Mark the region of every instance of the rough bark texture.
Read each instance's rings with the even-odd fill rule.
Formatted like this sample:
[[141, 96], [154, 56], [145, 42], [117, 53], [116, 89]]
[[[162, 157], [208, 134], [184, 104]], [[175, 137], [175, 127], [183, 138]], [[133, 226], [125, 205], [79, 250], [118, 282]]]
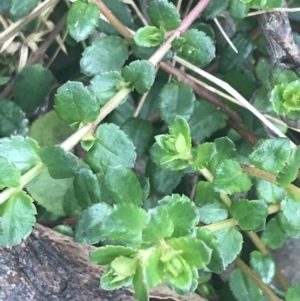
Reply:
[[90, 264], [87, 260], [89, 250], [89, 246], [82, 246], [75, 244], [67, 237], [63, 237], [52, 231], [41, 226], [37, 225], [31, 236], [19, 245], [9, 249], [0, 249], [0, 300], [15, 301], [28, 301], [32, 300], [47, 301], [70, 300], [74, 301], [97, 300], [135, 300], [130, 292], [125, 290], [119, 290], [110, 292], [99, 289], [99, 276], [102, 272], [102, 269], [95, 265]]
[[[70, 237], [64, 236], [50, 229], [37, 224], [31, 235], [19, 245], [12, 248], [0, 248], [0, 301], [68, 301], [131, 301], [136, 300], [133, 295], [129, 290], [122, 289], [114, 291], [104, 291], [99, 288], [99, 279], [105, 268], [91, 263], [88, 258], [90, 252], [95, 248], [88, 245], [82, 245], [74, 242]], [[159, 286], [151, 291], [150, 295], [156, 298], [183, 301], [206, 301], [197, 295], [193, 294], [189, 296], [177, 296], [165, 286]]]
[[298, 47], [294, 40], [294, 39], [287, 13], [283, 12], [275, 12], [263, 14], [259, 16], [259, 23], [266, 42], [267, 47], [273, 64], [279, 64], [286, 58], [288, 59], [297, 73], [300, 74], [300, 52]]

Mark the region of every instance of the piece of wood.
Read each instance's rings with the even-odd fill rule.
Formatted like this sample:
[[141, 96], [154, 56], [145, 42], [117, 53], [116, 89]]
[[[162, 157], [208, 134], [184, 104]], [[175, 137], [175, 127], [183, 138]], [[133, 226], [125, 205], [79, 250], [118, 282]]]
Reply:
[[269, 13], [263, 14], [258, 17], [260, 27], [264, 36], [269, 53], [273, 64], [280, 64], [287, 58], [290, 62], [292, 64], [292, 68], [300, 75], [300, 51], [294, 39], [287, 12], [273, 12]]
[[[135, 301], [133, 293], [125, 289], [121, 289], [113, 291], [105, 291], [99, 288], [99, 279], [105, 269], [105, 267], [95, 265], [89, 261], [89, 253], [96, 248], [92, 246], [79, 244], [75, 242], [69, 237], [52, 230], [41, 225], [37, 224], [29, 237], [19, 245], [12, 248], [0, 248], [0, 300], [11, 301], [102, 301]], [[150, 296], [160, 299], [171, 299], [179, 301], [206, 301], [196, 294], [188, 296], [179, 296], [163, 285], [151, 290]]]

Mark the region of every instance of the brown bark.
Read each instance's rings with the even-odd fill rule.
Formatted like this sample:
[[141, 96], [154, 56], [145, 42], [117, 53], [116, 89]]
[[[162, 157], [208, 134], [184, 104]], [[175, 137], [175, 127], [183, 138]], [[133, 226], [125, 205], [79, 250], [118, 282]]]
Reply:
[[288, 14], [285, 12], [273, 12], [260, 15], [258, 20], [263, 34], [265, 39], [268, 50], [273, 64], [278, 64], [282, 62], [285, 58], [288, 58], [293, 67], [299, 76], [300, 73], [300, 51], [296, 43], [295, 43], [292, 31], [288, 17]]
[[[69, 237], [60, 234], [43, 226], [37, 224], [31, 235], [19, 245], [12, 248], [0, 248], [0, 301], [64, 301], [68, 300], [73, 301], [131, 301], [136, 300], [133, 295], [129, 290], [122, 289], [113, 291], [105, 291], [99, 288], [99, 279], [105, 268], [93, 264], [88, 260], [89, 252], [95, 248], [88, 245], [83, 245], [76, 243]], [[151, 291], [150, 295], [156, 298], [163, 299], [171, 299], [181, 301], [206, 301], [197, 295], [193, 294], [189, 296], [177, 296], [165, 286], [159, 286]]]

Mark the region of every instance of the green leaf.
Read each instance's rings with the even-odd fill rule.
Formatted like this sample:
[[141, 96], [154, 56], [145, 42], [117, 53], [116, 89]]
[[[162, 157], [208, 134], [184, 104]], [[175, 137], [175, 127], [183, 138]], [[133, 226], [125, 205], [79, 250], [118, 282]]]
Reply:
[[125, 80], [129, 81], [136, 90], [138, 93], [142, 94], [147, 92], [151, 87], [154, 82], [155, 76], [155, 68], [153, 64], [146, 60], [137, 60], [127, 65], [129, 66], [124, 67], [122, 71], [122, 76], [123, 76]]
[[153, 26], [147, 26], [141, 28], [135, 33], [134, 38], [135, 43], [139, 46], [144, 47], [151, 47], [155, 46], [160, 45], [164, 42], [165, 38], [165, 32], [162, 28], [158, 28]]
[[224, 220], [228, 217], [228, 209], [227, 207], [220, 198], [220, 194], [214, 191], [213, 186], [212, 188], [212, 183], [209, 182], [199, 181], [197, 185], [196, 192], [195, 201], [194, 199], [195, 204], [199, 207], [200, 221], [207, 224], [215, 223]]
[[41, 147], [51, 146], [57, 144], [59, 144], [70, 136], [74, 131], [69, 125], [59, 119], [55, 111], [54, 110], [48, 112], [44, 115], [40, 117], [35, 121], [31, 124], [29, 136], [37, 141]]
[[211, 0], [203, 12], [203, 17], [208, 20], [216, 18], [216, 17], [224, 11], [227, 7], [229, 3], [229, 0]]
[[103, 231], [101, 230], [101, 226], [104, 218], [108, 216], [112, 211], [111, 207], [103, 203], [98, 203], [100, 204], [95, 204], [85, 210], [76, 225], [74, 236], [75, 241], [82, 243], [93, 244], [99, 243], [103, 236]]
[[128, 101], [124, 102], [126, 103], [120, 104], [112, 113], [111, 112], [107, 118], [108, 121], [112, 123], [114, 123], [119, 126], [122, 126], [127, 119], [132, 117], [136, 109], [135, 105]]
[[231, 160], [226, 160], [217, 167], [215, 176], [212, 183], [215, 190], [225, 194], [234, 194], [243, 192], [247, 192], [251, 188], [252, 184], [250, 179], [248, 175], [243, 172], [242, 169], [237, 161], [230, 159]]
[[195, 29], [190, 29], [181, 37], [175, 39], [172, 43], [172, 45], [179, 56], [191, 63], [201, 68], [209, 64], [215, 56], [215, 46], [211, 38], [204, 33]]
[[132, 276], [126, 277], [119, 277], [111, 267], [108, 267], [102, 275], [101, 277], [100, 284], [101, 288], [105, 290], [114, 290], [122, 287], [122, 286], [126, 287], [132, 284], [131, 280], [132, 278]]
[[181, 196], [178, 194], [173, 194], [162, 198], [159, 202], [163, 207], [167, 208], [168, 214], [172, 221], [174, 228], [172, 235], [172, 237], [179, 237], [183, 236], [190, 235], [194, 232], [195, 228], [199, 221], [199, 216], [197, 208], [190, 200], [187, 196]]
[[258, 179], [256, 179], [256, 192], [258, 197], [268, 203], [274, 204], [280, 201], [286, 197], [286, 191], [282, 188], [281, 188], [276, 185], [264, 180]]
[[172, 220], [166, 207], [164, 206], [160, 206], [149, 210], [147, 214], [146, 222], [145, 226], [143, 230], [143, 240], [149, 242], [157, 242], [161, 239], [171, 236], [174, 230], [174, 226]]
[[193, 112], [195, 100], [195, 96], [191, 88], [187, 85], [181, 82], [176, 83], [169, 83], [165, 85], [162, 89], [159, 94], [159, 108], [160, 114], [163, 120], [168, 124], [172, 122], [176, 116], [180, 116], [185, 119], [188, 120]]
[[153, 139], [153, 133], [154, 129], [152, 124], [149, 121], [141, 119], [134, 117], [132, 117], [127, 119], [121, 128], [128, 136], [132, 141], [135, 147], [136, 152], [138, 156], [139, 156], [143, 155], [150, 146], [151, 143]]
[[98, 248], [90, 253], [89, 260], [99, 265], [106, 265], [110, 264], [113, 260], [119, 256], [127, 257], [131, 257], [137, 255], [138, 251], [135, 249], [127, 247], [110, 245], [109, 245], [102, 247]]
[[267, 205], [264, 201], [256, 200], [251, 200], [251, 201], [244, 199], [240, 199], [235, 201], [231, 204], [230, 210], [230, 214], [238, 221], [241, 229], [247, 231], [253, 231], [257, 229], [265, 220], [268, 215], [268, 209]]
[[286, 107], [284, 105], [283, 93], [285, 88], [286, 87], [282, 84], [278, 85], [276, 85], [272, 90], [270, 96], [270, 101], [272, 104], [273, 109], [275, 113], [279, 114], [284, 116], [288, 114], [290, 110]]
[[115, 202], [113, 203], [117, 204], [119, 203], [140, 205], [143, 200], [143, 192], [140, 184], [137, 177], [134, 172], [130, 169], [124, 166], [114, 166], [109, 168], [105, 177], [106, 186], [108, 190]]
[[135, 273], [137, 266], [137, 259], [135, 258], [130, 258], [122, 256], [119, 256], [113, 260], [110, 266], [114, 271], [116, 275], [126, 278], [128, 277], [132, 277]]
[[299, 284], [295, 284], [289, 287], [285, 294], [285, 297], [286, 301], [297, 301], [299, 299], [300, 291], [300, 284], [298, 283]]
[[177, 156], [161, 148], [158, 144], [159, 143], [155, 143], [150, 149], [150, 153], [152, 161], [162, 166], [162, 168], [163, 168], [174, 171], [178, 170], [182, 170], [186, 168], [190, 165], [189, 161], [184, 159], [176, 159]]
[[169, 126], [169, 131], [171, 136], [177, 137], [180, 135], [182, 135], [185, 139], [185, 144], [187, 149], [190, 149], [192, 145], [191, 139], [189, 126], [187, 122], [183, 117], [177, 116], [176, 116]]
[[294, 227], [292, 223], [284, 216], [283, 212], [279, 212], [276, 216], [276, 218], [278, 225], [281, 230], [281, 231], [285, 233], [287, 237], [296, 238], [300, 237], [299, 236], [299, 229]]
[[219, 244], [221, 254], [222, 254], [224, 266], [225, 267], [229, 264], [234, 261], [242, 249], [243, 239], [242, 235], [236, 230], [233, 228], [227, 228], [225, 229], [219, 230], [214, 232]]
[[60, 234], [68, 236], [73, 238], [74, 235], [72, 227], [68, 225], [58, 225], [54, 227], [53, 230], [55, 230], [55, 231], [60, 233]]
[[92, 43], [92, 45], [86, 48], [80, 61], [81, 71], [86, 75], [90, 76], [110, 71], [114, 71], [122, 67], [127, 59], [129, 54], [128, 52], [128, 48], [123, 41], [123, 39], [117, 36], [106, 36]]
[[74, 176], [78, 168], [78, 164], [77, 159], [72, 153], [66, 151], [60, 146], [52, 146], [48, 147], [39, 149], [39, 155], [42, 161], [48, 168], [49, 173], [51, 177], [55, 179], [59, 179], [70, 178]]
[[36, 65], [24, 67], [21, 71], [17, 76], [14, 84], [12, 92], [14, 100], [21, 108], [23, 111], [29, 115], [32, 115], [39, 106], [44, 102], [47, 95], [48, 95], [53, 84], [53, 78], [50, 72], [41, 65], [37, 63]]
[[10, 15], [12, 21], [15, 22], [23, 17], [24, 17], [36, 7], [39, 1], [37, 0], [26, 0], [22, 1], [14, 0], [10, 0], [10, 7], [9, 11]]
[[149, 287], [153, 287], [158, 285], [163, 281], [164, 275], [163, 267], [163, 263], [160, 259], [162, 255], [162, 247], [156, 247], [151, 253], [148, 258], [148, 259], [145, 264], [144, 269], [145, 280], [148, 286]]
[[125, 83], [124, 79], [119, 72], [115, 71], [111, 71], [109, 72], [105, 72], [95, 76], [95, 77], [91, 80], [89, 88], [93, 91], [99, 102], [100, 106], [104, 105], [118, 92], [120, 87], [124, 87]]
[[276, 66], [275, 68], [274, 66], [270, 73], [270, 82], [271, 86], [275, 86], [279, 84], [287, 85], [290, 83], [299, 79], [296, 73], [293, 71], [289, 69], [283, 68], [279, 66]]
[[236, 269], [231, 273], [229, 281], [230, 288], [233, 294], [238, 301], [251, 301], [255, 300], [258, 301], [262, 301], [262, 295], [259, 289], [255, 283], [254, 284], [253, 280], [240, 270]]
[[18, 187], [21, 183], [21, 175], [16, 166], [5, 158], [1, 156], [0, 157], [0, 176], [1, 174], [0, 181], [0, 190], [1, 190], [6, 187]]
[[120, 128], [113, 124], [101, 124], [97, 129], [95, 135], [96, 140], [92, 148], [87, 152], [86, 157], [88, 163], [95, 171], [100, 172], [106, 173], [109, 167], [117, 166], [122, 165], [126, 167], [132, 167], [136, 159], [136, 154], [134, 151], [134, 147], [130, 139], [126, 136], [124, 132], [119, 129]]
[[260, 8], [265, 9], [270, 9], [284, 6], [284, 0], [267, 0], [266, 4], [262, 7]]
[[207, 267], [209, 270], [215, 273], [221, 273], [224, 269], [225, 271], [225, 264], [224, 259], [221, 248], [219, 242], [217, 238], [213, 233], [206, 229], [201, 228], [197, 228], [197, 238], [204, 242], [212, 251], [211, 255], [211, 259]]
[[175, 29], [179, 27], [181, 22], [179, 13], [178, 12], [174, 4], [166, 0], [154, 0], [149, 3], [149, 4], [147, 8], [147, 12], [149, 17], [151, 20], [153, 25], [157, 27], [161, 27], [165, 29], [166, 31], [170, 31]]
[[281, 203], [281, 209], [284, 216], [290, 224], [291, 226], [295, 228], [300, 229], [300, 202], [295, 200], [291, 198], [285, 198]]
[[297, 177], [300, 166], [300, 147], [296, 147], [298, 148], [293, 148], [291, 151], [290, 158], [288, 164], [284, 166], [284, 167], [279, 173], [277, 177], [277, 181], [281, 187], [283, 187], [289, 184], [294, 181]]
[[194, 158], [193, 168], [197, 170], [207, 167], [208, 164], [211, 159], [215, 154], [216, 153], [215, 149], [215, 145], [216, 144], [207, 142], [200, 145], [196, 148], [196, 150]]
[[240, 67], [246, 60], [249, 56], [253, 50], [253, 44], [252, 42], [244, 32], [237, 32], [231, 39], [232, 42], [238, 50], [237, 54], [227, 42], [226, 46], [224, 48], [221, 53], [220, 60], [220, 70], [221, 72], [226, 74], [227, 73], [235, 67]]
[[137, 300], [142, 301], [149, 301], [149, 297], [148, 288], [144, 280], [143, 269], [141, 266], [138, 266], [136, 270], [136, 272], [133, 278], [133, 285], [135, 293]]
[[275, 275], [275, 269], [276, 271], [275, 263], [271, 255], [270, 254], [264, 255], [258, 251], [252, 251], [250, 255], [250, 263], [252, 268], [257, 275], [267, 284], [271, 284]]
[[98, 6], [94, 3], [88, 3], [81, 1], [77, 1], [73, 3], [68, 13], [67, 21], [67, 25], [70, 35], [77, 41], [81, 41], [87, 39], [91, 33], [95, 30], [100, 16]]
[[[11, 79], [11, 77], [9, 76], [0, 76], [0, 86], [2, 86], [8, 83]], [[2, 13], [1, 8], [2, 8], [1, 5], [3, 5], [4, 4], [0, 3], [0, 15]]]
[[218, 138], [214, 140], [216, 153], [213, 157], [209, 163], [209, 169], [213, 175], [214, 174], [215, 174], [217, 167], [225, 161], [225, 160], [230, 159], [235, 159], [237, 155], [236, 149], [235, 148], [235, 144], [227, 137], [221, 137], [223, 138]]
[[236, 20], [244, 19], [247, 15], [250, 8], [244, 3], [240, 0], [230, 0], [229, 7], [229, 12], [232, 18]]
[[63, 202], [62, 204], [63, 210], [66, 215], [70, 217], [77, 217], [81, 215], [82, 213], [83, 208], [80, 207], [79, 202], [75, 195], [75, 192], [74, 187], [70, 186], [67, 190], [63, 198]]
[[103, 232], [103, 238], [113, 241], [126, 244], [139, 244], [142, 240], [142, 231], [144, 227], [146, 216], [146, 212], [142, 209], [134, 205], [128, 204], [117, 204], [110, 214], [103, 219], [101, 227], [101, 231]]
[[23, 174], [35, 165], [39, 163], [40, 159], [38, 155], [39, 147], [37, 143], [32, 139], [28, 137], [24, 138], [20, 136], [13, 136], [10, 138], [4, 138], [0, 139], [0, 153], [2, 157], [3, 157], [16, 166], [19, 171]]
[[180, 182], [183, 175], [182, 171], [172, 171], [164, 169], [160, 166], [154, 163], [153, 161], [149, 160], [148, 163], [146, 170], [146, 175], [149, 179], [151, 188], [152, 189], [157, 193], [162, 195], [166, 195], [171, 193], [178, 185]]
[[10, 198], [4, 203], [0, 205], [0, 211], [1, 225], [3, 230], [3, 234], [0, 233], [0, 247], [11, 247], [16, 245], [20, 243], [24, 239], [28, 237], [32, 230], [32, 228], [35, 224], [36, 220], [34, 215], [36, 214], [36, 209], [33, 204], [33, 200], [23, 191], [20, 191]]
[[192, 138], [195, 140], [201, 141], [205, 138], [209, 137], [215, 132], [219, 129], [225, 126], [226, 115], [215, 107], [215, 106], [210, 103], [206, 101], [201, 99], [201, 100], [195, 102], [194, 110], [189, 119], [189, 124], [191, 131]]
[[168, 245], [170, 245], [173, 249], [177, 251], [181, 251], [180, 255], [189, 265], [194, 267], [198, 269], [203, 269], [209, 262], [211, 258], [211, 249], [204, 243], [196, 238], [190, 237], [181, 237], [179, 238], [173, 238], [167, 241]]
[[176, 116], [169, 127], [170, 135], [167, 134], [155, 136], [155, 140], [156, 140], [160, 150], [156, 149], [156, 144], [151, 148], [155, 150], [153, 158], [153, 161], [162, 164], [168, 163], [173, 161], [177, 161], [185, 166], [189, 165], [189, 161], [187, 161], [191, 159], [191, 139], [188, 125], [186, 121], [182, 117]]
[[85, 167], [81, 167], [77, 172], [74, 179], [74, 185], [75, 195], [81, 208], [85, 209], [92, 205], [93, 204], [99, 203], [102, 199], [101, 194], [101, 189], [97, 177], [90, 169]]
[[78, 82], [68, 82], [60, 87], [57, 91], [55, 99], [55, 110], [59, 118], [69, 124], [78, 123], [85, 122], [83, 123], [93, 122], [98, 116], [100, 111], [100, 107], [97, 100], [95, 96], [88, 88], [84, 87], [82, 83]]
[[19, 106], [17, 106], [14, 102], [7, 100], [4, 99], [0, 100], [0, 136], [4, 136], [19, 135], [24, 136], [27, 134], [28, 130], [28, 121], [25, 117], [25, 115], [22, 111]]
[[63, 208], [64, 198], [68, 190], [73, 184], [73, 178], [61, 179], [53, 179], [50, 175], [47, 169], [44, 170], [32, 180], [28, 183], [27, 187], [30, 194], [35, 201], [40, 205], [45, 208], [50, 212], [55, 214], [59, 216], [64, 216], [65, 214]]
[[164, 281], [167, 285], [169, 287], [173, 290], [178, 294], [185, 295], [191, 294], [196, 288], [198, 283], [197, 280], [198, 276], [197, 269], [195, 268], [191, 268], [181, 256], [179, 255], [175, 260], [180, 263], [180, 273], [178, 273], [174, 274], [174, 269], [173, 265], [171, 270], [167, 269], [169, 268], [169, 264], [168, 263], [168, 268], [165, 269], [165, 273], [167, 273], [166, 280]]
[[275, 138], [271, 139], [266, 139], [261, 141], [256, 144], [255, 149], [251, 154], [249, 158], [251, 163], [258, 168], [274, 174], [276, 174], [283, 169], [284, 165], [288, 162], [290, 150], [291, 148], [290, 140], [286, 138]]
[[264, 244], [270, 248], [272, 249], [276, 249], [282, 246], [285, 241], [286, 241], [287, 237], [287, 236], [281, 229], [276, 218], [273, 218], [268, 221], [266, 228], [263, 232], [261, 237]]

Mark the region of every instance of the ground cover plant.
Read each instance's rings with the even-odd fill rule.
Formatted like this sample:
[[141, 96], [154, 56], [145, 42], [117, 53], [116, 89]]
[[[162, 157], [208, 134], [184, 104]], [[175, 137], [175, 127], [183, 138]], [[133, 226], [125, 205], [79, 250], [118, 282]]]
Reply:
[[[139, 301], [149, 300], [149, 289], [163, 283], [180, 295], [187, 295], [195, 292], [207, 300], [270, 301], [278, 300], [295, 301], [300, 299], [300, 284], [288, 285], [270, 252], [281, 247], [287, 239], [300, 237], [299, 141], [300, 99], [300, 52], [296, 43], [300, 43], [297, 24], [300, 19], [299, 1], [267, 0], [228, 0], [172, 1], [164, 0], [140, 1], [100, 0], [63, 2], [27, 0], [21, 1], [0, 1], [2, 31], [0, 35], [1, 51], [0, 152], [0, 248], [15, 247], [28, 237], [37, 222], [47, 225], [81, 243], [98, 247], [90, 254], [90, 261], [107, 267], [99, 282], [102, 289], [132, 288]], [[230, 265], [232, 270], [226, 282], [220, 275]]]

